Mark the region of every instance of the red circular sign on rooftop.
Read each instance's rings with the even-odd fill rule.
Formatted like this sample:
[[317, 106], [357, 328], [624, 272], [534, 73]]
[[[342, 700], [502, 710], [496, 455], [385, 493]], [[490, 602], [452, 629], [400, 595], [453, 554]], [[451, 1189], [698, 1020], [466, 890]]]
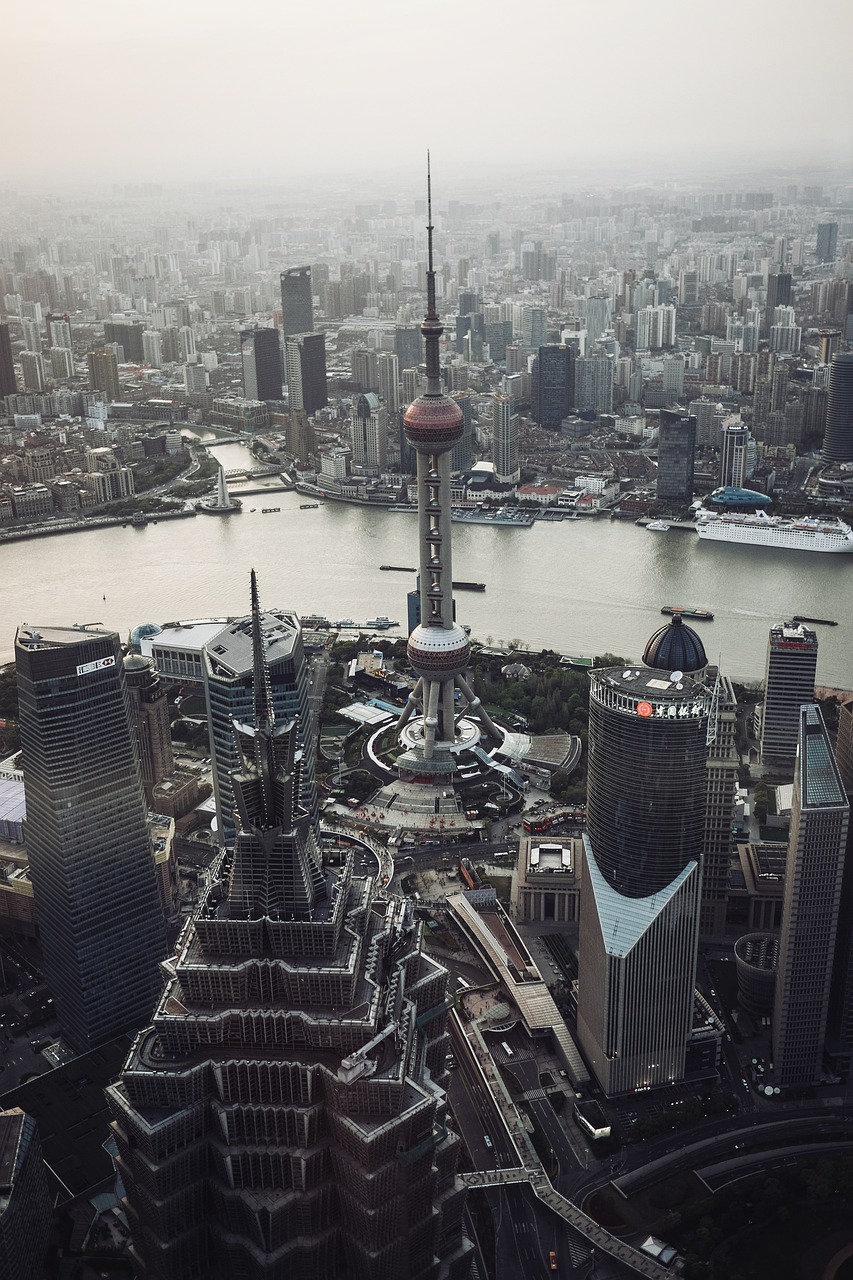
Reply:
[[636, 710], [638, 715], [644, 718], [650, 718], [653, 714], [653, 707], [648, 701], [642, 701], [637, 704]]

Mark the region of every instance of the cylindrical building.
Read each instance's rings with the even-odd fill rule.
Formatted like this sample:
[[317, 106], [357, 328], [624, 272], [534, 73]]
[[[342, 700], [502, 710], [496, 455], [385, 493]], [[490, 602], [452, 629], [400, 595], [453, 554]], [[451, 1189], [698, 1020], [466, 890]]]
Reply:
[[825, 463], [837, 463], [853, 461], [853, 351], [834, 354], [831, 362], [826, 424], [821, 461]]

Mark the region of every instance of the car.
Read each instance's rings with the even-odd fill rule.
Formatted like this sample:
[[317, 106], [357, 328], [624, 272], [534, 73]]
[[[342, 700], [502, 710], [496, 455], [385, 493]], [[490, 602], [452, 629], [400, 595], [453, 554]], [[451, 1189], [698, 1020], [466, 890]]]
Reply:
[[492, 1140], [488, 1134], [484, 1134], [484, 1142], [487, 1149], [492, 1150], [493, 1146]]
[[552, 1273], [557, 1271], [557, 1256], [555, 1250], [549, 1250], [549, 1269]]
[[746, 1078], [742, 1078], [742, 1085], [745, 1090], [749, 1092], [750, 1087], [748, 1082]]

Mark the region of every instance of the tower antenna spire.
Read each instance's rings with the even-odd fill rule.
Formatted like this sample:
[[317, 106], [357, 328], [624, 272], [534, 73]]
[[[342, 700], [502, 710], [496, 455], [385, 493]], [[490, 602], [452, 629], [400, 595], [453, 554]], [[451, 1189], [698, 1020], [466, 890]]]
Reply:
[[433, 228], [431, 202], [431, 175], [430, 154], [428, 150], [427, 154], [428, 234], [427, 301], [427, 307], [421, 330], [424, 340], [427, 378], [426, 397], [441, 395], [439, 340], [443, 331], [436, 307], [436, 293], [433, 248]]
[[255, 569], [250, 573], [251, 590], [252, 647], [253, 659], [254, 713], [255, 729], [270, 729], [274, 722], [269, 682], [269, 675], [262, 635], [260, 603]]

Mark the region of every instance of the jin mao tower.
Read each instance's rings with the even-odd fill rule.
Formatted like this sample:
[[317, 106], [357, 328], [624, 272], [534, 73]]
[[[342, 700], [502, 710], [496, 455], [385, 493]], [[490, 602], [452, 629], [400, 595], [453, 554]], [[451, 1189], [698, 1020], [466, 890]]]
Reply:
[[462, 1236], [463, 1186], [455, 1174], [461, 1140], [446, 1125], [446, 971], [422, 951], [422, 930], [409, 901], [380, 894], [375, 878], [356, 872], [352, 853], [341, 868], [324, 867], [309, 812], [300, 802], [300, 758], [293, 719], [276, 719], [266, 666], [262, 617], [252, 573], [253, 723], [232, 722], [240, 762], [231, 776], [238, 824], [236, 844], [214, 867], [210, 887], [163, 970], [167, 980], [151, 1027], [137, 1036], [120, 1079], [107, 1090], [137, 1265], [150, 1280], [390, 1280], [463, 1280], [469, 1274], [471, 1246]]

